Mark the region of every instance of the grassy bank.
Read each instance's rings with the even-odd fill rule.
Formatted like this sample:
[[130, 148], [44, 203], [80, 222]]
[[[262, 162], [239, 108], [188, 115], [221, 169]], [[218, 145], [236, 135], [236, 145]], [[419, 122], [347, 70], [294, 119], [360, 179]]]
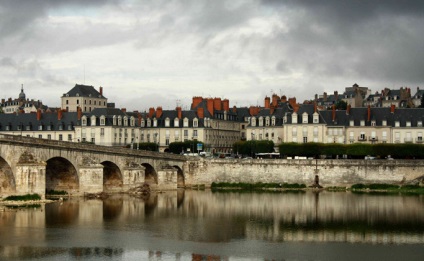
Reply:
[[284, 183], [260, 183], [262, 182], [254, 183], [233, 183], [221, 182], [217, 183], [215, 182], [211, 184], [211, 189], [215, 191], [224, 190], [244, 190], [248, 191], [263, 190], [298, 190], [305, 189], [307, 185], [303, 184], [300, 184], [296, 183], [292, 184]]
[[41, 199], [40, 195], [36, 194], [28, 194], [24, 195], [19, 195], [9, 196], [4, 199], [4, 201], [28, 201], [41, 200]]
[[390, 184], [372, 183], [374, 184], [355, 184], [351, 186], [351, 191], [354, 192], [371, 192], [392, 193], [417, 194], [424, 194], [424, 187], [417, 185], [404, 185], [402, 186]]

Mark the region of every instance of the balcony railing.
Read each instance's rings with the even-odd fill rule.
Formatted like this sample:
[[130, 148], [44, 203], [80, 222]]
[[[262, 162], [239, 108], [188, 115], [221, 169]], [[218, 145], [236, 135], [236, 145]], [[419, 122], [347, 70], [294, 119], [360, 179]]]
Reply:
[[378, 141], [378, 137], [368, 137], [368, 140], [371, 141]]
[[424, 142], [422, 137], [419, 137], [415, 139], [415, 142], [418, 143], [423, 143]]
[[359, 136], [358, 139], [358, 141], [366, 141], [367, 140], [366, 136]]

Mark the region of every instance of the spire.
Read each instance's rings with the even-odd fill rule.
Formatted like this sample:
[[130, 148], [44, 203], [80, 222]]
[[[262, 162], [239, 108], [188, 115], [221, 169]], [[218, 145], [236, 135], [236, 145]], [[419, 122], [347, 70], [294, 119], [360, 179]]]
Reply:
[[26, 99], [26, 96], [23, 89], [23, 83], [21, 86], [21, 91], [19, 95], [19, 99], [24, 100]]

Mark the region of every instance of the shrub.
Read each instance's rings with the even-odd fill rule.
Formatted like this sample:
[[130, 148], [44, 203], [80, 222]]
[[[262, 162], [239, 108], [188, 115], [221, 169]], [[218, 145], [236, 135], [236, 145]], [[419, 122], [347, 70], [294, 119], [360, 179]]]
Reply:
[[13, 201], [22, 201], [37, 200], [41, 200], [41, 199], [40, 195], [36, 194], [28, 194], [24, 195], [7, 196], [4, 200]]

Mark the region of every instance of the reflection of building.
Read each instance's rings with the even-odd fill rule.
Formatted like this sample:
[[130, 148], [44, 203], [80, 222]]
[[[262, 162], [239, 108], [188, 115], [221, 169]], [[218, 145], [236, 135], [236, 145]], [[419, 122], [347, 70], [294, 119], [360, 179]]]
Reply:
[[26, 96], [23, 89], [23, 85], [22, 85], [20, 94], [18, 99], [14, 99], [10, 98], [8, 100], [2, 99], [1, 103], [0, 107], [1, 106], [3, 113], [7, 114], [25, 112], [23, 113], [28, 113], [35, 112], [39, 109], [43, 110], [44, 111], [48, 108], [45, 106], [43, 106], [42, 102], [38, 100], [37, 101], [33, 100], [26, 99]]
[[107, 99], [103, 95], [103, 87], [100, 87], [98, 91], [92, 86], [76, 84], [71, 90], [64, 94], [61, 98], [61, 109], [71, 112], [76, 112], [79, 106], [83, 112], [90, 112], [97, 108], [107, 108]]

